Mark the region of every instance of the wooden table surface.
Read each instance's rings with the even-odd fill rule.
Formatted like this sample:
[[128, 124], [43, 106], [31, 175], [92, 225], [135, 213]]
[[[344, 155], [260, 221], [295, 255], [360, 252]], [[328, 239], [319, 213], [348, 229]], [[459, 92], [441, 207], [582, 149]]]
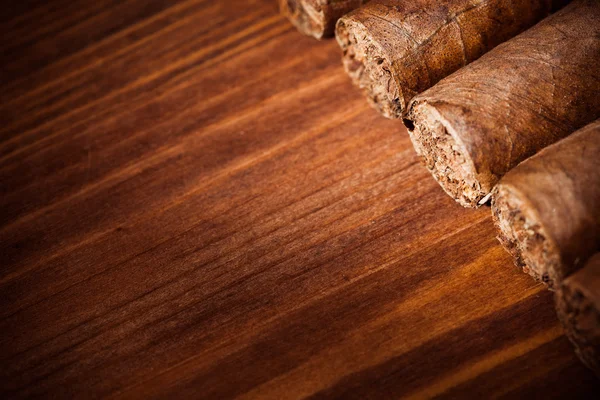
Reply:
[[1, 12], [0, 241], [0, 398], [234, 398], [296, 398], [497, 397], [587, 397], [600, 387], [590, 372], [580, 365], [556, 321], [551, 294], [517, 270], [497, 242], [487, 206], [477, 211], [462, 208], [447, 197], [417, 160], [402, 124], [379, 117], [352, 86], [341, 68], [339, 47], [332, 41], [318, 42], [300, 35], [278, 14], [274, 0], [96, 0], [21, 1], [4, 6]]

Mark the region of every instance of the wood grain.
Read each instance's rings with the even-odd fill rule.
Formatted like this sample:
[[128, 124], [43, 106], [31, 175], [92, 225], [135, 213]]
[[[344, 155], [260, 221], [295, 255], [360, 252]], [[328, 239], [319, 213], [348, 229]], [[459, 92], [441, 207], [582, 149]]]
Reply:
[[1, 11], [3, 48], [0, 141], [0, 394], [2, 398], [66, 397], [163, 398], [433, 397], [566, 395], [583, 398], [599, 388], [592, 375], [577, 361], [556, 320], [550, 294], [514, 268], [496, 240], [488, 209], [466, 211], [448, 198], [418, 162], [405, 130], [395, 121], [384, 120], [364, 102], [343, 73], [336, 44], [303, 38], [278, 13], [272, 0], [98, 1], [23, 1]]

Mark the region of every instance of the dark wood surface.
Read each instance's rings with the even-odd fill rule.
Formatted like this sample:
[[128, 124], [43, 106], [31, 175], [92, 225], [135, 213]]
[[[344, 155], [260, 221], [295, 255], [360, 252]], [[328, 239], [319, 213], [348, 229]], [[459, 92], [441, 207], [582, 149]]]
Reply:
[[448, 198], [420, 164], [400, 123], [383, 119], [368, 106], [341, 69], [338, 45], [302, 37], [278, 14], [274, 0], [186, 1], [110, 0], [20, 1], [1, 7], [0, 244], [0, 398], [118, 398], [289, 398], [504, 397], [588, 397], [599, 387], [593, 376], [578, 362], [555, 317], [551, 294], [517, 270], [496, 240], [489, 209], [465, 210]]

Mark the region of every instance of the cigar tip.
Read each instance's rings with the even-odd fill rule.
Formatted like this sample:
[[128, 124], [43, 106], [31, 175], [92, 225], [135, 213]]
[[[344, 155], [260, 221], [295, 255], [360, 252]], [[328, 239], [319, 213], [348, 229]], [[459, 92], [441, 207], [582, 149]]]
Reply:
[[576, 349], [576, 353], [583, 363], [600, 376], [600, 281], [600, 254], [596, 254], [586, 264], [583, 268], [563, 281], [555, 294], [555, 301], [557, 314], [566, 334]]
[[543, 283], [551, 290], [556, 288], [559, 277], [561, 259], [554, 242], [548, 234], [538, 215], [525, 194], [512, 185], [501, 182], [493, 191], [492, 212], [493, 221], [498, 231], [498, 237], [502, 245], [514, 258], [515, 264], [537, 281]]
[[392, 58], [378, 41], [377, 35], [363, 24], [361, 17], [362, 8], [343, 17], [337, 22], [335, 33], [337, 41], [343, 52], [342, 60], [345, 71], [350, 77], [354, 85], [360, 88], [371, 106], [380, 112], [384, 117], [392, 119], [401, 119], [405, 106], [405, 100], [402, 88], [398, 83], [392, 62]]
[[308, 36], [311, 36], [319, 40], [333, 35], [333, 21], [328, 22], [323, 10], [315, 8], [301, 0], [279, 0], [280, 12], [289, 19], [292, 24], [302, 33]]

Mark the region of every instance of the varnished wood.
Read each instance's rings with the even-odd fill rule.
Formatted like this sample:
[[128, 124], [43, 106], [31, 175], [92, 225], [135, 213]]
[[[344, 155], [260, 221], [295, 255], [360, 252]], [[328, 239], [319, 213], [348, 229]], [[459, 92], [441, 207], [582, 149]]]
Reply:
[[277, 12], [275, 0], [97, 1], [23, 1], [1, 12], [3, 48], [0, 117], [0, 253], [0, 397], [5, 398], [50, 397], [174, 398], [429, 397], [564, 395], [586, 397], [599, 387], [591, 374], [577, 361], [556, 320], [550, 294], [516, 269], [497, 242], [488, 209], [464, 210], [447, 197], [419, 163], [400, 123], [383, 119], [365, 103], [342, 71], [337, 44], [301, 37]]

